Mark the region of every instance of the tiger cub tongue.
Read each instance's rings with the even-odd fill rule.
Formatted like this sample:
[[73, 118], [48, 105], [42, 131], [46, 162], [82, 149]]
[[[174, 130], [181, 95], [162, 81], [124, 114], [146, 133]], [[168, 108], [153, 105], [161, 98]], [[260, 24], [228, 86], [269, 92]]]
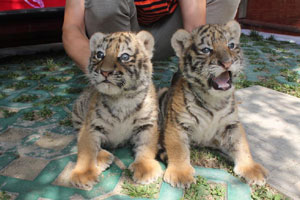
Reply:
[[230, 79], [230, 77], [229, 72], [225, 71], [227, 72], [224, 72], [220, 75], [217, 77], [213, 78], [213, 80], [218, 86], [218, 88], [224, 89], [224, 90], [228, 88], [229, 87], [231, 86], [228, 83], [228, 82]]

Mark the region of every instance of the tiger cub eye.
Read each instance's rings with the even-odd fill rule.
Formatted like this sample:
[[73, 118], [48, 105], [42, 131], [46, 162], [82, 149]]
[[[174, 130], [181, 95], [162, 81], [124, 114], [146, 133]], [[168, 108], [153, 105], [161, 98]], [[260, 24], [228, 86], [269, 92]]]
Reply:
[[104, 57], [104, 53], [101, 51], [97, 51], [96, 53], [96, 57], [98, 60], [102, 60]]
[[233, 43], [229, 43], [228, 46], [229, 49], [234, 49], [235, 48], [235, 44]]
[[120, 56], [120, 60], [123, 61], [128, 61], [130, 57], [129, 54], [125, 53], [124, 53]]

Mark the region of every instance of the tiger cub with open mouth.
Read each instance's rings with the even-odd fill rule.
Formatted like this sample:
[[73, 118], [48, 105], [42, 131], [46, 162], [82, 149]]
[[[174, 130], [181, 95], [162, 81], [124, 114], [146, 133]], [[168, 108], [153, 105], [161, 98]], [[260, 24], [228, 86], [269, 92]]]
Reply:
[[114, 161], [114, 156], [107, 150], [131, 143], [135, 154], [135, 161], [130, 165], [129, 169], [133, 171], [133, 179], [138, 183], [148, 183], [156, 180], [162, 172], [160, 165], [155, 159], [159, 137], [158, 130], [158, 107], [155, 90], [152, 80], [152, 65], [151, 60], [153, 53], [154, 40], [151, 34], [145, 31], [142, 31], [136, 34], [128, 32], [121, 32], [110, 34], [97, 33], [92, 36], [90, 40], [91, 56], [87, 72], [87, 76], [91, 86], [85, 90], [74, 104], [72, 116], [74, 127], [78, 129], [78, 153], [76, 165], [71, 174], [70, 180], [72, 184], [82, 188], [90, 188], [97, 180], [100, 173], [108, 167]]
[[233, 79], [237, 77], [242, 69], [242, 54], [240, 48], [239, 41], [241, 30], [240, 25], [235, 21], [231, 21], [224, 25], [205, 25], [195, 29], [190, 33], [184, 30], [179, 30], [172, 36], [171, 43], [173, 48], [179, 58], [179, 66], [181, 74], [172, 84], [170, 89], [160, 94], [161, 126], [163, 139], [162, 144], [167, 153], [168, 165], [164, 176], [164, 180], [174, 186], [186, 188], [195, 181], [194, 176], [194, 169], [190, 163], [190, 145], [202, 146], [206, 146], [219, 149], [229, 155], [233, 160], [235, 165], [234, 172], [243, 177], [251, 184], [264, 184], [267, 172], [261, 165], [253, 161], [244, 130], [238, 118], [237, 108], [234, 93]]

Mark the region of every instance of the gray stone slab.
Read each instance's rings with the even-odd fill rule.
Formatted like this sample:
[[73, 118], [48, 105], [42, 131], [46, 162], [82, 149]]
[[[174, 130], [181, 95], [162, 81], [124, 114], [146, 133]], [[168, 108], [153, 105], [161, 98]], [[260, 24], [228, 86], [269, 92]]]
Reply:
[[38, 158], [26, 157], [21, 157], [13, 161], [5, 168], [0, 171], [0, 174], [4, 176], [8, 176], [20, 179], [29, 180], [34, 180], [45, 167], [48, 163], [49, 161], [42, 159]]
[[57, 151], [62, 149], [66, 147], [75, 137], [74, 135], [66, 135], [51, 133], [45, 133], [38, 141], [37, 139], [36, 145], [42, 148], [52, 149], [57, 150]]
[[5, 142], [16, 143], [21, 142], [22, 139], [27, 136], [33, 133], [31, 129], [19, 128], [10, 128], [0, 134], [0, 142]]
[[300, 197], [300, 145], [300, 99], [292, 96], [259, 86], [254, 86], [236, 91], [237, 100], [239, 103], [239, 117], [244, 126], [247, 133], [247, 136], [254, 159], [264, 165], [270, 172], [268, 183], [280, 191], [295, 199], [299, 199]]

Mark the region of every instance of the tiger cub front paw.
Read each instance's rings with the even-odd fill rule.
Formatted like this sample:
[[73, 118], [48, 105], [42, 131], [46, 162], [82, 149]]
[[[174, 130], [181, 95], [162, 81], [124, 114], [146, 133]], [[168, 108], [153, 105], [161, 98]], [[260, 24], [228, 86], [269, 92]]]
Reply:
[[99, 170], [95, 169], [91, 169], [83, 171], [81, 170], [74, 169], [71, 174], [70, 181], [71, 184], [76, 187], [89, 190], [90, 189], [91, 189], [94, 184], [98, 182]]
[[129, 171], [130, 169], [133, 173], [133, 179], [136, 183], [145, 184], [147, 184], [156, 181], [158, 177], [162, 174], [162, 170], [160, 164], [159, 166], [159, 162], [153, 159], [144, 159], [146, 160], [142, 160], [136, 161], [129, 166]]
[[245, 178], [247, 182], [251, 185], [252, 184], [262, 185], [265, 184], [268, 173], [268, 172], [264, 167], [257, 163], [254, 162], [251, 164], [241, 166], [237, 165], [234, 169], [234, 171], [236, 174], [241, 176]]
[[97, 159], [97, 164], [100, 171], [101, 172], [105, 170], [113, 163], [114, 159], [115, 158], [113, 154], [103, 149], [102, 150], [98, 152]]
[[194, 175], [195, 171], [193, 167], [189, 164], [183, 164], [185, 165], [180, 165], [174, 166], [176, 165], [168, 166], [164, 176], [164, 181], [170, 183], [173, 187], [188, 188], [191, 186], [189, 185], [195, 182], [195, 179], [193, 175]]

